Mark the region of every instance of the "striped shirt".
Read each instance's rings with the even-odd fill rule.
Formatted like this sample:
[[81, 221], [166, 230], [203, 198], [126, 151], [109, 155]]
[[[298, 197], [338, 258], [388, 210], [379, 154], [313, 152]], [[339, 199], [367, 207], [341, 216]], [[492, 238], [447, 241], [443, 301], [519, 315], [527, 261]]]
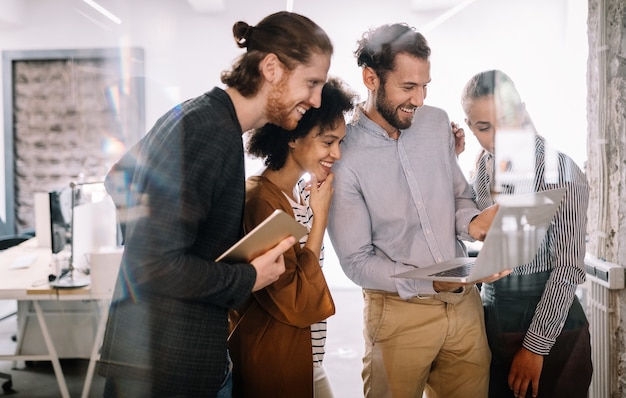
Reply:
[[[306, 185], [305, 180], [300, 180], [297, 185], [295, 194], [301, 198], [301, 202], [297, 203], [287, 195], [285, 195], [291, 204], [295, 218], [299, 223], [305, 226], [310, 232], [313, 222], [313, 214], [309, 204], [310, 193], [305, 189]], [[325, 320], [311, 325], [312, 350], [314, 366], [321, 366], [325, 352], [325, 346], [327, 327], [327, 321]], [[320, 267], [323, 267], [324, 255], [324, 245], [320, 251]], [[308, 236], [308, 234], [301, 238], [299, 242], [301, 247], [305, 246]]]
[[[534, 316], [523, 343], [524, 347], [537, 354], [547, 355], [561, 332], [573, 300], [578, 285], [585, 281], [584, 259], [585, 253], [585, 237], [587, 222], [587, 209], [589, 197], [589, 189], [586, 177], [573, 160], [564, 154], [546, 147], [544, 139], [537, 134], [535, 141], [535, 169], [534, 178], [525, 184], [505, 187], [501, 195], [512, 194], [516, 192], [541, 191], [563, 187], [568, 188], [554, 219], [551, 224], [535, 258], [531, 262], [515, 268], [512, 274], [523, 275], [551, 271], [545, 290], [535, 310]], [[482, 210], [495, 203], [490, 191], [493, 184], [494, 164], [493, 155], [485, 151], [480, 157], [471, 184], [474, 190], [478, 207]]]

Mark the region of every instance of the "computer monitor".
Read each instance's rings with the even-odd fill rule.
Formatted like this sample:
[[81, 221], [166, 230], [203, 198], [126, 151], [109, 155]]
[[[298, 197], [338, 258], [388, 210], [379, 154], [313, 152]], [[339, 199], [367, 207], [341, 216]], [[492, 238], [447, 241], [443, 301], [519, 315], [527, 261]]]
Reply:
[[50, 228], [51, 236], [51, 247], [52, 253], [60, 253], [71, 240], [71, 228], [72, 204], [72, 190], [69, 186], [67, 187], [49, 191]]

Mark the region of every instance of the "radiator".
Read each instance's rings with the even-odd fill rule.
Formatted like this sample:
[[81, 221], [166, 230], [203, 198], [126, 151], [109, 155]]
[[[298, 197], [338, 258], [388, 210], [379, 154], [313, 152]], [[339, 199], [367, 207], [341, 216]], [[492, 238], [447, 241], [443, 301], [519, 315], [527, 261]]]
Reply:
[[616, 351], [616, 334], [618, 319], [617, 315], [618, 303], [617, 290], [624, 288], [624, 268], [615, 264], [600, 260], [587, 253], [585, 260], [587, 281], [582, 288], [583, 303], [590, 325], [592, 359], [594, 370], [588, 398], [604, 398], [617, 397], [618, 375], [617, 376], [618, 362]]

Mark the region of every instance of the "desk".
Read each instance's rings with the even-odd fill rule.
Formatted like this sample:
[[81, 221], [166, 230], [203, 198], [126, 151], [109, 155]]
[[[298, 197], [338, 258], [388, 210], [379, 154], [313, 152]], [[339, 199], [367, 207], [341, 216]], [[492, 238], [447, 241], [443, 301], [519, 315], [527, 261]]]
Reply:
[[[76, 289], [51, 289], [47, 283], [40, 284], [41, 281], [46, 281], [49, 274], [55, 272], [51, 265], [52, 254], [49, 248], [38, 247], [36, 237], [0, 253], [0, 299], [31, 303], [48, 353], [39, 355], [21, 354], [19, 345], [14, 355], [0, 355], [0, 360], [47, 361], [51, 361], [62, 397], [69, 398], [69, 393], [59, 360], [59, 356], [50, 333], [41, 305], [45, 301], [91, 301], [100, 303], [97, 326], [92, 346], [87, 374], [83, 388], [82, 397], [86, 397], [89, 391], [105, 327], [108, 314], [108, 305], [112, 292], [112, 287], [96, 291], [92, 291], [89, 286]], [[37, 257], [29, 267], [18, 269], [11, 269], [14, 259], [27, 254], [33, 254]], [[18, 330], [18, 339], [24, 335], [24, 330]]]

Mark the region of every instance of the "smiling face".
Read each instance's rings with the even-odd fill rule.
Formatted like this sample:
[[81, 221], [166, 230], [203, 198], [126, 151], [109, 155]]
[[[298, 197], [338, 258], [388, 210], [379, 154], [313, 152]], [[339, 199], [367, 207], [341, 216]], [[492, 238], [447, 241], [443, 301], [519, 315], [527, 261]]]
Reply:
[[341, 156], [340, 144], [345, 136], [346, 130], [345, 124], [343, 119], [337, 121], [332, 129], [327, 129], [320, 134], [319, 127], [315, 127], [307, 135], [289, 143], [291, 149], [289, 156], [294, 163], [298, 165], [302, 173], [315, 174], [319, 182], [324, 181], [330, 172], [331, 168], [335, 161], [339, 160]]
[[330, 65], [330, 54], [313, 54], [309, 65], [299, 64], [291, 72], [284, 68], [282, 77], [272, 86], [269, 93], [265, 111], [268, 122], [290, 130], [294, 129], [306, 111], [312, 107], [317, 108], [321, 105], [321, 93], [323, 85], [327, 79], [327, 75]]
[[416, 109], [424, 105], [424, 100], [427, 95], [427, 84], [431, 82], [430, 73], [430, 61], [414, 57], [404, 53], [399, 53], [396, 58], [394, 71], [387, 73], [385, 82], [379, 81], [376, 91], [376, 111], [387, 125], [399, 129], [405, 129], [411, 126]]

